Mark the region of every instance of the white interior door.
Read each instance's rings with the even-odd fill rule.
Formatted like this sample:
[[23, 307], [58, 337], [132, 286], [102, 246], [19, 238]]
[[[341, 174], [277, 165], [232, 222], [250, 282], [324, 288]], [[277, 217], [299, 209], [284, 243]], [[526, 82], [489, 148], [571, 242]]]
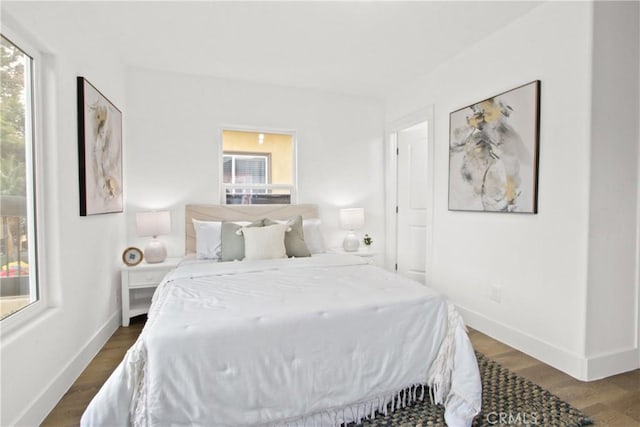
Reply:
[[428, 146], [428, 122], [422, 122], [397, 132], [397, 217], [397, 271], [401, 274], [421, 282], [425, 284], [426, 276], [427, 224], [428, 184], [427, 150]]

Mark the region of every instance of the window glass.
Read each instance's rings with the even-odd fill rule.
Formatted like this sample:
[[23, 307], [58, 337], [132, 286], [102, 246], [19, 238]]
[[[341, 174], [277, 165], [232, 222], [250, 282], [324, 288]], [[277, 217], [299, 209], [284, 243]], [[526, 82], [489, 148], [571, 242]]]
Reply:
[[35, 270], [35, 240], [33, 186], [32, 172], [33, 146], [33, 99], [32, 58], [2, 34], [0, 46], [0, 81], [1, 85], [0, 100], [0, 319], [3, 319], [38, 300], [38, 293]]
[[294, 189], [294, 173], [293, 136], [289, 134], [238, 131], [224, 130], [223, 135], [223, 187], [226, 204], [286, 204], [291, 203]]
[[231, 156], [225, 155], [223, 159], [223, 182], [226, 183], [233, 183], [234, 181], [233, 170], [233, 157]]
[[230, 184], [267, 184], [270, 182], [269, 169], [268, 171], [269, 156], [265, 155], [254, 155], [232, 154], [227, 152], [224, 156], [224, 182]]

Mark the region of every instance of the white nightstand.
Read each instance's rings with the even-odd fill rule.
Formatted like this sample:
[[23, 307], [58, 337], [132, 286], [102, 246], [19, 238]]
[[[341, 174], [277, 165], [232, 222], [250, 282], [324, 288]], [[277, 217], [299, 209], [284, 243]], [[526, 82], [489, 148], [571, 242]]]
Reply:
[[368, 264], [373, 264], [376, 256], [378, 253], [372, 248], [368, 248], [361, 244], [359, 248], [356, 252], [348, 252], [344, 250], [344, 249], [340, 247], [330, 248], [329, 252], [333, 253], [342, 254], [346, 254], [358, 256], [366, 259]]
[[122, 326], [129, 327], [130, 318], [138, 315], [147, 313], [151, 303], [151, 298], [155, 289], [160, 283], [165, 275], [171, 270], [177, 266], [182, 258], [167, 258], [163, 263], [149, 264], [144, 261], [136, 266], [123, 266], [121, 270], [122, 310]]

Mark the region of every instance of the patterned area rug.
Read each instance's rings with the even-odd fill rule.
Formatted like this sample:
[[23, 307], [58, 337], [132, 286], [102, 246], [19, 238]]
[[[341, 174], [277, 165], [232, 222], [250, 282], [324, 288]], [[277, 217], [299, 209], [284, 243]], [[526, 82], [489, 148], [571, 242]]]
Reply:
[[[592, 420], [566, 402], [535, 384], [514, 374], [507, 369], [476, 351], [482, 382], [483, 395], [482, 402], [482, 411], [473, 422], [473, 427], [516, 426], [538, 425], [543, 426], [586, 426], [592, 424]], [[378, 416], [372, 420], [365, 420], [361, 425], [369, 427], [388, 426], [417, 427], [419, 426], [445, 426], [444, 407], [433, 405], [426, 396], [423, 401], [417, 401], [384, 417]]]

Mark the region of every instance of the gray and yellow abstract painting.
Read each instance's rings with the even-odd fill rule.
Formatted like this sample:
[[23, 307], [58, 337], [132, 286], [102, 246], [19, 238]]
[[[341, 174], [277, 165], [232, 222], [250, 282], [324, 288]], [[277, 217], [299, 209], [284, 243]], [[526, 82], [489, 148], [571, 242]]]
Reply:
[[449, 178], [449, 210], [505, 212], [537, 213], [537, 166], [539, 115], [539, 99], [540, 81], [535, 81], [525, 85], [450, 113]]
[[118, 212], [123, 212], [122, 157], [122, 113], [103, 95], [83, 77], [78, 77], [78, 99], [80, 182], [80, 216]]

